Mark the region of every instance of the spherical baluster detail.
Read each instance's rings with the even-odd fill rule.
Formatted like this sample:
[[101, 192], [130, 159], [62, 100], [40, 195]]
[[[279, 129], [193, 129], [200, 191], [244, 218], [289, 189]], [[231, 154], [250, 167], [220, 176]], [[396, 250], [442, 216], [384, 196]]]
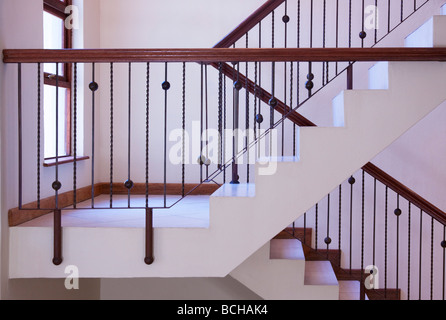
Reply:
[[162, 83], [162, 89], [166, 91], [170, 89], [171, 86], [169, 82], [167, 81], [166, 81]]
[[56, 181], [52, 183], [52, 187], [55, 191], [59, 191], [60, 190], [62, 186], [61, 182], [57, 181]]
[[263, 115], [262, 114], [258, 114], [256, 117], [256, 122], [259, 124], [263, 123], [264, 119]]
[[282, 19], [282, 20], [284, 23], [288, 23], [290, 21], [290, 17], [288, 15], [284, 15]]
[[394, 213], [398, 218], [402, 213], [401, 209], [398, 208], [394, 210]]
[[234, 81], [234, 88], [238, 91], [240, 91], [242, 88], [243, 87], [241, 82], [240, 81], [236, 81], [235, 83]]
[[330, 245], [332, 241], [333, 240], [329, 237], [326, 237], [324, 240], [325, 244]]
[[314, 86], [314, 83], [310, 80], [306, 82], [305, 87], [307, 90], [312, 90]]
[[367, 37], [367, 33], [365, 31], [361, 31], [359, 34], [360, 39], [365, 39]]
[[348, 181], [349, 184], [352, 185], [356, 183], [356, 180], [353, 176], [349, 178]]
[[127, 180], [126, 182], [125, 180], [124, 186], [129, 190], [133, 188], [134, 184], [132, 180]]
[[89, 84], [89, 88], [92, 92], [96, 92], [99, 88], [99, 86], [97, 82], [92, 82]]
[[271, 107], [273, 108], [277, 107], [278, 103], [278, 100], [276, 98], [272, 97], [269, 101], [270, 102], [268, 102]]
[[314, 88], [314, 84], [312, 80], [314, 79], [314, 74], [310, 73], [307, 76], [308, 81], [306, 82], [305, 86], [307, 90], [312, 90]]
[[197, 162], [199, 165], [205, 165], [206, 161], [206, 157], [202, 155], [198, 157]]
[[446, 249], [446, 240], [443, 240], [441, 243], [442, 248], [445, 249]]

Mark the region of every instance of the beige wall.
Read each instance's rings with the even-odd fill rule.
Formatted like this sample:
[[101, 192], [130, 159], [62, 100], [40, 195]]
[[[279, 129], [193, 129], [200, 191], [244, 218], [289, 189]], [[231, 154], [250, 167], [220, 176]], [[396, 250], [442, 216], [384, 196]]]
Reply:
[[225, 278], [206, 278], [150, 279], [101, 279], [101, 299], [104, 300], [257, 300], [261, 299], [260, 297], [231, 277], [229, 276]]

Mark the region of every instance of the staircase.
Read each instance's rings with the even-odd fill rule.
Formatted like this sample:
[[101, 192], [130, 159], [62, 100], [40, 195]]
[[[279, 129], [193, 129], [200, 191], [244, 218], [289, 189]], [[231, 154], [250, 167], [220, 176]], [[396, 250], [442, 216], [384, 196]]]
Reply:
[[[225, 184], [209, 198], [209, 228], [156, 228], [154, 246], [155, 263], [148, 267], [141, 258], [144, 247], [144, 228], [89, 227], [64, 227], [64, 263], [59, 267], [52, 265], [52, 251], [44, 249], [52, 246], [52, 226], [10, 227], [10, 278], [65, 278], [65, 266], [76, 265], [85, 278], [192, 277], [224, 277], [230, 275], [265, 299], [340, 299], [340, 283], [328, 261], [306, 261], [302, 243], [295, 239], [274, 239], [277, 235], [332, 190], [446, 100], [446, 62], [382, 62], [369, 69], [369, 90], [349, 90], [341, 92], [333, 101], [333, 127], [299, 127], [298, 132], [298, 155], [294, 157], [275, 157], [256, 164], [255, 183], [241, 184]], [[436, 16], [407, 39], [408, 46], [417, 46], [417, 39], [431, 38], [433, 46], [446, 46], [445, 33], [432, 30], [446, 30], [446, 16]]]
[[[283, 299], [287, 290], [289, 299], [311, 299], [315, 291], [320, 293], [316, 295], [317, 299], [339, 299], [338, 285], [330, 263], [326, 261], [305, 261], [302, 245], [298, 240], [280, 239], [275, 239], [268, 245], [259, 250], [231, 273], [233, 277], [266, 299]], [[378, 129], [388, 128], [392, 124], [380, 125], [379, 113], [360, 114], [358, 106], [365, 109], [368, 102], [376, 107], [386, 105], [385, 100], [391, 102], [385, 107], [393, 114], [382, 118], [393, 119], [398, 118], [396, 111], [409, 115], [407, 111], [389, 110], [394, 106], [398, 105], [398, 97], [394, 101], [391, 96], [400, 90], [404, 92], [405, 88], [412, 87], [415, 93], [423, 85], [413, 83], [407, 86], [403, 78], [420, 80], [423, 68], [432, 68], [427, 74], [434, 70], [436, 63], [429, 66], [423, 63], [410, 66], [399, 63], [378, 63], [370, 71], [370, 90], [387, 90], [382, 92], [364, 91], [346, 91], [336, 98], [334, 102], [335, 125], [351, 130], [350, 124], [356, 124], [368, 119], [371, 125], [375, 124]], [[406, 39], [407, 46], [445, 46], [446, 42], [443, 38], [446, 25], [446, 17], [440, 16], [435, 16]], [[349, 154], [354, 158], [366, 153], [366, 149], [359, 151], [355, 144], [346, 145], [344, 150], [335, 143], [337, 131], [326, 127], [326, 133], [321, 135], [316, 146], [323, 150], [327, 150], [330, 146], [334, 146], [330, 153], [317, 154], [317, 150], [306, 151], [314, 156], [309, 162], [316, 162], [320, 159], [332, 158], [336, 154]], [[363, 145], [370, 146], [374, 143], [371, 138], [377, 137], [379, 133], [370, 128], [366, 129], [364, 123], [360, 127], [372, 135], [368, 138], [364, 136], [365, 141], [371, 141]], [[321, 270], [322, 275], [318, 275], [319, 282], [310, 281], [308, 269], [313, 270]], [[295, 176], [303, 177], [305, 171], [309, 175], [302, 181], [312, 181], [312, 174], [316, 177], [316, 173], [305, 169]], [[284, 272], [286, 262], [276, 259], [290, 259], [289, 265], [295, 265], [294, 272]], [[279, 196], [280, 202], [285, 198], [297, 199], [295, 207], [306, 197], [298, 198]], [[409, 99], [419, 99], [418, 105], [422, 106], [423, 95], [413, 95]], [[282, 184], [277, 181], [264, 184], [276, 188]], [[303, 131], [320, 132], [322, 128], [304, 128]], [[290, 172], [292, 167], [288, 162], [283, 172]], [[430, 92], [432, 86], [428, 85], [420, 92]], [[307, 133], [313, 135], [307, 140], [314, 142], [316, 133]], [[422, 111], [417, 107], [410, 108], [408, 104], [403, 103], [408, 109]], [[440, 72], [438, 81], [445, 83], [444, 78]], [[273, 194], [272, 188], [264, 193], [264, 197], [268, 193]], [[277, 165], [285, 167], [286, 160]], [[281, 178], [282, 183], [287, 180], [284, 174]], [[445, 72], [444, 63], [439, 66]], [[282, 195], [285, 190], [280, 190], [277, 194]], [[438, 90], [445, 92], [444, 85]], [[272, 283], [264, 280], [274, 278]], [[439, 97], [438, 104], [445, 98]], [[330, 141], [330, 136], [335, 136], [334, 140]], [[302, 152], [302, 146], [299, 154], [308, 155]], [[330, 172], [326, 172], [326, 177], [330, 176]], [[343, 165], [340, 159], [339, 168]], [[294, 182], [293, 188], [299, 183]], [[291, 291], [286, 285], [291, 285]], [[297, 193], [304, 192], [304, 188]], [[276, 286], [282, 287], [280, 291]], [[411, 126], [408, 122], [407, 129]], [[419, 114], [420, 119], [424, 116]], [[410, 72], [417, 72], [417, 75]], [[325, 166], [319, 163], [320, 167]], [[361, 129], [357, 127], [359, 133]]]

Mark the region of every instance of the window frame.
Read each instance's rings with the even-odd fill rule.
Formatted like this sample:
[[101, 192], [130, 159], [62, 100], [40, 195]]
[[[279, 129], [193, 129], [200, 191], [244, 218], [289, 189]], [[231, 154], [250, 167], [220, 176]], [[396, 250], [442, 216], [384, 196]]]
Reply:
[[[58, 158], [71, 157], [72, 155], [71, 130], [71, 102], [72, 80], [72, 64], [66, 62], [63, 66], [63, 76], [61, 76], [44, 72], [44, 85], [54, 86], [58, 86], [67, 90], [65, 106], [65, 148], [66, 154], [60, 156], [45, 158], [45, 160], [50, 160]], [[72, 5], [72, 0], [43, 0], [43, 13], [46, 12], [55, 16], [65, 21], [69, 16], [65, 11], [66, 7]], [[63, 38], [63, 49], [72, 49], [73, 37], [72, 30], [64, 27]]]

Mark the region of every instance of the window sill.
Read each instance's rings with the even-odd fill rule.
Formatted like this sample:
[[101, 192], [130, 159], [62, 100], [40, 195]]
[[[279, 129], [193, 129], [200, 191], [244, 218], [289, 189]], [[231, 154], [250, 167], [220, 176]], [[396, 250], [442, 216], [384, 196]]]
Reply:
[[[59, 157], [58, 159], [58, 163], [59, 165], [71, 163], [74, 163], [74, 157], [72, 156], [68, 156], [66, 157]], [[43, 165], [45, 167], [52, 167], [56, 166], [56, 160], [55, 158], [53, 159], [45, 159]], [[90, 158], [87, 156], [79, 156], [76, 158], [76, 162], [88, 160]]]

